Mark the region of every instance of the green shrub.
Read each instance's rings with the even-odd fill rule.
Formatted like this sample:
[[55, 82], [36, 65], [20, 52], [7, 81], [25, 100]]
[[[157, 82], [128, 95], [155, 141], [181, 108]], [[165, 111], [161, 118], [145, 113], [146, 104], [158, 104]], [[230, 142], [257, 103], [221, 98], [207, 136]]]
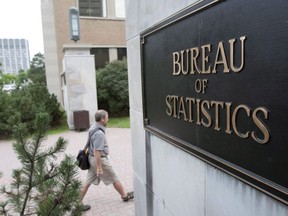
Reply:
[[11, 135], [13, 126], [21, 122], [25, 123], [30, 131], [33, 131], [33, 123], [35, 119], [37, 113], [41, 112], [45, 112], [50, 115], [52, 120], [50, 125], [56, 125], [62, 117], [64, 113], [61, 109], [60, 104], [58, 103], [55, 95], [49, 93], [47, 88], [45, 84], [35, 83], [37, 84], [32, 84], [21, 89], [18, 89], [9, 93], [4, 92], [0, 91], [0, 136], [7, 136]]
[[129, 104], [128, 81], [127, 61], [123, 60], [121, 61], [115, 61], [108, 63], [105, 67], [96, 71], [97, 90], [98, 102], [98, 107], [104, 109], [105, 109], [109, 112], [111, 116], [127, 116], [129, 112]]

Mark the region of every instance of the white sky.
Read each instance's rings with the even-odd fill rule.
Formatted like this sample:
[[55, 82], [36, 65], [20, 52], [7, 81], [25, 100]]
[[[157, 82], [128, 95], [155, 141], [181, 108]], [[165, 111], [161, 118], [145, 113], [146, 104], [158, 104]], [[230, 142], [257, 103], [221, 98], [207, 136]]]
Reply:
[[27, 39], [29, 42], [30, 56], [31, 60], [35, 54], [39, 52], [44, 53], [43, 36], [42, 29], [41, 6], [41, 0], [0, 0], [0, 38], [14, 38]]
[[[41, 5], [41, 0], [0, 0], [0, 38], [13, 38], [26, 39], [29, 41], [30, 59], [32, 59], [35, 54], [40, 52], [44, 55], [43, 35], [42, 28]], [[116, 0], [116, 6], [117, 10], [116, 11], [118, 17], [125, 17], [124, 0]]]

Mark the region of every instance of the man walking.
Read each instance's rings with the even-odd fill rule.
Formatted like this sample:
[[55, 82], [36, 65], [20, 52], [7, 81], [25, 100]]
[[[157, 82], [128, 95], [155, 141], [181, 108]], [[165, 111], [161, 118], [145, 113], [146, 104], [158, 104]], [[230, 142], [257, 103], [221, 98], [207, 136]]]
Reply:
[[[109, 153], [109, 148], [108, 144], [106, 140], [106, 136], [105, 132], [106, 130], [105, 126], [106, 126], [109, 119], [108, 116], [108, 112], [104, 110], [98, 110], [95, 114], [95, 119], [96, 123], [93, 124], [89, 130], [90, 141], [89, 152], [89, 159], [90, 167], [87, 174], [87, 178], [81, 191], [80, 197], [82, 201], [89, 188], [92, 183], [98, 185], [102, 180], [105, 185], [112, 184], [121, 197], [124, 202], [134, 198], [134, 193], [132, 192], [126, 193], [119, 179], [112, 166], [111, 166], [107, 157]], [[82, 209], [84, 212], [92, 208], [88, 205], [84, 205]]]

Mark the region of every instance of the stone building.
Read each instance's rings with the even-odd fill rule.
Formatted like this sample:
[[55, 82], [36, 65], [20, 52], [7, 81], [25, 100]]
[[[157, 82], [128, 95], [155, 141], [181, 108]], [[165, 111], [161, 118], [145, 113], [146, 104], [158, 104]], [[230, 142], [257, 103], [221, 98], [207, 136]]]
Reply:
[[[146, 0], [126, 0], [126, 33], [127, 43], [130, 108], [135, 198], [135, 216], [284, 216], [288, 215], [287, 164], [287, 102], [285, 98], [287, 90], [287, 53], [288, 45], [285, 35], [288, 31], [287, 20], [288, 3], [281, 1], [272, 2], [267, 0], [242, 1], [232, 0], [225, 1], [217, 0], [187, 0], [183, 1], [169, 0], [150, 1]], [[243, 122], [250, 119], [250, 107], [265, 106], [260, 109], [265, 113], [271, 115], [271, 119], [262, 117], [262, 136], [254, 140], [250, 137], [260, 133], [251, 130], [251, 123]], [[234, 45], [239, 50], [242, 39], [244, 51], [241, 57], [246, 60], [238, 74], [234, 67], [226, 65], [233, 63], [233, 57], [241, 59], [240, 52], [233, 54], [227, 50]], [[231, 119], [227, 111], [240, 102]], [[245, 110], [243, 115], [237, 115], [237, 110]], [[213, 104], [218, 104], [215, 112]], [[213, 61], [216, 65], [213, 73]], [[216, 101], [231, 101], [225, 103]], [[241, 65], [239, 60], [237, 66]]]
[[[64, 1], [54, 0], [41, 0], [42, 17], [44, 44], [44, 53], [45, 59], [47, 84], [49, 91], [57, 96], [58, 100], [64, 107], [68, 115], [69, 127], [73, 128], [73, 119], [72, 115], [74, 110], [86, 110], [90, 111], [90, 121], [94, 120], [92, 116], [97, 106], [97, 100], [95, 78], [95, 69], [103, 67], [108, 62], [115, 60], [120, 60], [126, 56], [125, 25], [125, 17], [124, 0], [68, 0]], [[71, 41], [69, 23], [69, 9], [73, 7], [79, 10], [80, 33], [80, 38], [77, 42]]]

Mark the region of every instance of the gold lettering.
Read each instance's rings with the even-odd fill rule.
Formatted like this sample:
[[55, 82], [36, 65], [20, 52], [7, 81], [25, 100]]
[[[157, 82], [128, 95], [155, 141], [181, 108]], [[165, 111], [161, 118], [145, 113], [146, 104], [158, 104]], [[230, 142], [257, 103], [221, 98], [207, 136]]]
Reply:
[[209, 65], [207, 71], [206, 68], [206, 61], [208, 64], [209, 60], [209, 56], [206, 56], [206, 54], [205, 50], [207, 49], [209, 53], [211, 50], [211, 44], [208, 44], [206, 45], [201, 46], [202, 50], [202, 72], [200, 73], [205, 74], [210, 74], [211, 72], [211, 65]]
[[178, 100], [179, 97], [174, 95], [173, 96], [172, 94], [171, 99], [173, 99], [173, 117], [175, 117], [176, 119], [177, 115], [177, 107], [176, 107]]
[[203, 114], [206, 118], [207, 119], [207, 123], [205, 122], [204, 121], [202, 117], [201, 121], [202, 125], [208, 128], [211, 126], [212, 122], [211, 118], [209, 114], [204, 106], [205, 104], [209, 110], [210, 109], [210, 105], [208, 101], [206, 100], [204, 100], [201, 105], [201, 110]]
[[266, 125], [258, 118], [257, 113], [258, 112], [262, 112], [264, 114], [264, 118], [267, 119], [268, 119], [268, 117], [269, 111], [266, 109], [262, 107], [258, 107], [260, 108], [255, 109], [252, 114], [252, 118], [257, 127], [260, 129], [264, 136], [263, 140], [256, 136], [256, 132], [254, 131], [253, 130], [251, 135], [253, 139], [257, 142], [261, 144], [264, 144], [268, 142], [270, 138], [270, 134], [268, 129]]
[[[247, 105], [241, 104], [233, 108], [231, 102], [211, 101], [188, 97], [172, 95], [166, 95], [166, 113], [167, 115], [178, 119], [182, 119], [187, 122], [193, 123], [196, 116], [196, 125], [202, 125], [207, 128], [210, 128], [214, 122], [214, 130], [221, 131], [221, 123], [220, 119], [222, 112], [226, 111], [226, 126], [225, 133], [230, 135], [234, 132], [238, 137], [245, 139], [250, 138], [260, 144], [266, 144], [270, 139], [270, 133], [269, 129], [262, 120], [265, 119], [267, 120], [269, 116], [269, 111], [264, 107], [259, 107], [252, 111]], [[240, 121], [242, 122], [253, 121], [256, 127], [254, 128], [257, 129], [253, 131], [248, 130], [244, 133], [241, 132], [237, 124], [238, 115], [241, 111], [241, 116], [246, 113], [248, 118]], [[212, 108], [214, 106], [214, 112], [212, 115]], [[242, 125], [243, 126], [250, 125], [248, 124], [250, 123]], [[192, 112], [197, 109], [195, 114]]]
[[[224, 73], [228, 73], [229, 71], [229, 70], [226, 58], [225, 51], [224, 47], [223, 42], [219, 42], [217, 50], [217, 52], [212, 73], [217, 73], [216, 68], [218, 64], [223, 64], [224, 69], [223, 70]], [[222, 60], [219, 60], [219, 57], [220, 55]]]
[[193, 98], [187, 97], [186, 100], [187, 103], [188, 101], [189, 118], [189, 122], [193, 122], [193, 107], [192, 109], [193, 105], [194, 103], [195, 105], [195, 99]]
[[240, 67], [236, 68], [238, 67], [234, 66], [234, 55], [235, 57], [234, 49], [234, 45], [235, 39], [233, 39], [229, 40], [230, 46], [230, 65], [231, 69], [235, 72], [239, 72], [243, 69], [244, 65], [245, 58], [244, 57], [245, 48], [244, 46], [244, 42], [246, 38], [246, 36], [242, 36], [241, 38], [240, 36], [241, 46], [241, 62]]
[[231, 134], [232, 133], [231, 126], [231, 116], [230, 118], [231, 114], [231, 107], [232, 103], [231, 102], [227, 102], [225, 103], [226, 107], [226, 128], [225, 132], [228, 134]]
[[246, 138], [248, 137], [250, 132], [248, 131], [244, 134], [240, 133], [238, 130], [236, 120], [237, 122], [237, 114], [238, 112], [241, 108], [245, 110], [247, 114], [247, 116], [250, 116], [250, 110], [251, 112], [250, 108], [245, 105], [240, 105], [236, 107], [233, 112], [232, 117], [232, 126], [234, 131], [238, 136], [242, 138]]
[[[191, 48], [190, 50], [191, 56], [191, 67], [190, 74], [194, 74], [195, 72], [195, 70], [196, 69], [197, 72], [200, 73], [200, 70], [198, 69], [197, 62], [197, 58], [199, 55], [199, 50], [196, 46], [195, 48]], [[195, 68], [194, 70], [194, 65], [195, 67]]]
[[185, 104], [184, 103], [183, 97], [180, 97], [179, 103], [178, 114], [178, 119], [179, 119], [182, 117], [179, 115], [183, 114], [184, 118], [184, 121], [187, 121], [188, 120], [186, 116]]
[[201, 125], [200, 118], [200, 102], [201, 100], [200, 99], [196, 99], [197, 107], [197, 119], [196, 124]]
[[[179, 62], [180, 61], [180, 57], [178, 52], [174, 52], [173, 55], [173, 75], [179, 75], [181, 71], [181, 66]], [[178, 69], [179, 70], [176, 70], [176, 66]]]
[[224, 102], [223, 104], [223, 102], [215, 101], [211, 101], [211, 106], [215, 105], [215, 125], [214, 129], [218, 131], [222, 130], [221, 129], [219, 126], [219, 107], [220, 105], [222, 109], [223, 107]]
[[185, 76], [188, 72], [189, 70], [189, 49], [187, 49], [186, 52], [186, 71], [184, 68], [184, 52], [186, 51], [181, 51], [181, 64], [182, 72]]
[[[194, 73], [203, 74], [209, 74], [213, 73], [213, 74], [217, 73], [217, 67], [222, 64], [223, 69], [223, 73], [229, 73], [231, 69], [234, 72], [240, 72], [244, 68], [245, 62], [245, 40], [248, 38], [245, 36], [243, 36], [238, 39], [240, 39], [240, 45], [239, 52], [236, 52], [236, 42], [236, 38], [228, 40], [229, 44], [229, 57], [228, 55], [230, 61], [227, 61], [227, 57], [225, 47], [223, 41], [218, 42], [217, 49], [215, 57], [213, 67], [210, 62], [209, 64], [210, 56], [215, 53], [211, 53], [212, 49], [212, 45], [210, 44], [202, 45], [201, 48], [195, 47], [184, 50], [177, 52], [173, 52], [173, 75], [178, 75], [182, 74], [185, 75], [189, 73], [193, 75]], [[240, 57], [238, 61], [236, 61], [236, 53], [239, 54]], [[202, 63], [202, 67], [200, 70], [198, 64], [200, 62]], [[239, 62], [237, 67], [235, 62]]]
[[206, 93], [207, 83], [208, 85], [208, 80], [207, 79], [203, 79], [202, 82], [202, 93], [205, 94]]
[[172, 107], [170, 103], [171, 99], [170, 101], [171, 98], [170, 95], [167, 95], [166, 98], [166, 106], [167, 104], [166, 111], [167, 115], [171, 116], [172, 114]]

